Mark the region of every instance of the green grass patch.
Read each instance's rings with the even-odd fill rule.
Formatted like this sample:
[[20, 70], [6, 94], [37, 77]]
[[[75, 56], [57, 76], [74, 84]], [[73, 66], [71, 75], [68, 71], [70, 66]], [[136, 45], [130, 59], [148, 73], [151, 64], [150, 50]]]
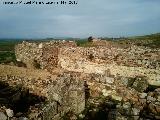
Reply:
[[23, 41], [19, 40], [6, 40], [0, 39], [0, 51], [14, 51], [14, 49], [15, 45]]
[[15, 63], [16, 61], [15, 53], [13, 52], [0, 52], [0, 65], [2, 63], [6, 63], [6, 64], [11, 62]]

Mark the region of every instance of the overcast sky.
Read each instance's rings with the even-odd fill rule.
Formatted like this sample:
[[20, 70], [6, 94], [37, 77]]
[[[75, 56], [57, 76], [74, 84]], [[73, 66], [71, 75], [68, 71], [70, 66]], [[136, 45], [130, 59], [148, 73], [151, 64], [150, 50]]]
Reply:
[[[137, 35], [141, 35], [155, 33], [160, 32], [160, 0], [78, 0], [78, 5], [3, 5], [2, 2], [6, 0], [1, 0], [0, 9], [0, 38], [36, 38], [59, 37], [86, 37], [91, 36], [102, 37], [106, 36], [113, 37], [126, 36]], [[57, 0], [51, 0], [54, 1], [59, 1]], [[44, 1], [48, 0], [41, 0]]]

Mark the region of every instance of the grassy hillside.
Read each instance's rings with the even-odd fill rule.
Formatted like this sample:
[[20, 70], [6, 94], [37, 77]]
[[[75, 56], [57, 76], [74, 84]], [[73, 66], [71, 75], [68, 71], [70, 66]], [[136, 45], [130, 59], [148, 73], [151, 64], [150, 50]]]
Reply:
[[14, 51], [14, 47], [16, 43], [17, 44], [21, 42], [21, 40], [17, 40], [13, 39], [15, 40], [4, 39], [0, 39], [0, 51]]
[[13, 39], [15, 40], [4, 39], [0, 39], [0, 64], [3, 63], [7, 64], [8, 63], [12, 62], [15, 63], [16, 62], [16, 58], [14, 53], [14, 49], [15, 45], [21, 42], [21, 40], [17, 40]]
[[131, 43], [139, 46], [144, 46], [154, 48], [160, 48], [160, 33], [156, 33], [156, 34], [147, 35], [143, 36], [136, 36], [127, 38], [127, 40], [123, 40], [119, 41], [118, 42], [122, 44], [127, 44]]
[[16, 58], [14, 52], [8, 51], [9, 52], [4, 51], [2, 52], [0, 52], [0, 64], [3, 63], [7, 64], [8, 63], [12, 62], [15, 63], [16, 62]]

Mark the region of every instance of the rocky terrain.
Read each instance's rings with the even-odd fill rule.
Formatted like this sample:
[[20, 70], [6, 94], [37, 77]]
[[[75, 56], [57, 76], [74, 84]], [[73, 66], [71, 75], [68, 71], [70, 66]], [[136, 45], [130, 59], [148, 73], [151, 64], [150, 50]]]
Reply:
[[67, 120], [156, 120], [160, 119], [160, 48], [152, 48], [145, 46], [138, 46], [135, 44], [123, 47], [108, 41], [90, 38], [89, 41], [93, 46], [82, 47], [76, 46], [76, 43], [72, 41], [54, 41], [38, 43], [24, 42], [15, 46], [15, 53], [17, 61], [23, 63], [26, 67], [18, 67], [14, 65], [0, 65], [0, 116], [0, 120], [8, 120], [6, 119], [15, 120], [58, 120], [62, 119]]

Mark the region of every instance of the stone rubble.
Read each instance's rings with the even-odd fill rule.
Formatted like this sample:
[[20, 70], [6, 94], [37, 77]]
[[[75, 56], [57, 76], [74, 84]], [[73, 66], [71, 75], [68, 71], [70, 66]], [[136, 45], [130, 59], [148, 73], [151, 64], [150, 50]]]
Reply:
[[[50, 119], [58, 120], [63, 118], [65, 120], [74, 120], [78, 119], [89, 120], [107, 120], [105, 119], [114, 120], [156, 120], [160, 119], [160, 49], [155, 49], [139, 46], [140, 47], [134, 45], [126, 48], [116, 47], [106, 43], [106, 46], [82, 47], [77, 47], [75, 42], [61, 41], [49, 41], [51, 42], [39, 43], [35, 43], [23, 42], [22, 44], [18, 44], [15, 49], [17, 60], [26, 64], [27, 68], [21, 74], [27, 74], [27, 69], [35, 71], [37, 67], [43, 71], [47, 71], [51, 74], [44, 77], [39, 75], [23, 76], [17, 73], [15, 75], [9, 74], [4, 74], [0, 73], [0, 80], [14, 87], [18, 85], [22, 85], [21, 91], [28, 91], [30, 93], [46, 98], [47, 102], [31, 105], [30, 105], [28, 113], [17, 113], [9, 107], [2, 107], [0, 110], [0, 118], [6, 119], [21, 120], [33, 119], [34, 120], [52, 120]], [[10, 67], [11, 72], [14, 67]], [[58, 73], [54, 73], [56, 69]], [[5, 69], [1, 71], [6, 71]]]

